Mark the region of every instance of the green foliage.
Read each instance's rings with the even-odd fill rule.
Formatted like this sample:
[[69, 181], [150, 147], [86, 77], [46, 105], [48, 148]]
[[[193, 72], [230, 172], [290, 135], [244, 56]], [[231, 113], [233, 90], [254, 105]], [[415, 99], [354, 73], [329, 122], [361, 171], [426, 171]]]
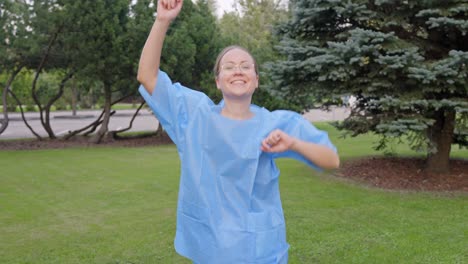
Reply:
[[[274, 63], [271, 71], [275, 89], [293, 103], [307, 109], [318, 103], [334, 104], [340, 102], [342, 97], [352, 95], [358, 98], [349, 118], [338, 127], [351, 131], [352, 136], [372, 131], [382, 135], [378, 148], [385, 148], [385, 142], [392, 138], [406, 135], [413, 139], [411, 146], [428, 154], [435, 153], [443, 146], [455, 141], [466, 147], [466, 122], [468, 106], [468, 62], [467, 37], [468, 10], [467, 5], [461, 1], [370, 1], [298, 0], [293, 2], [293, 17], [281, 26], [278, 32], [282, 39], [280, 50], [288, 59]], [[455, 129], [449, 125], [455, 122]], [[449, 158], [446, 151], [443, 158]], [[453, 111], [458, 118], [453, 119]], [[442, 129], [450, 131], [441, 133]]]
[[0, 72], [10, 72], [20, 65], [26, 64], [38, 59], [36, 56], [32, 56], [38, 45], [40, 45], [37, 40], [35, 35], [33, 36], [30, 29], [32, 28], [31, 15], [27, 4], [17, 1], [0, 1]]
[[[18, 67], [23, 66], [34, 76], [33, 71], [38, 69], [40, 62], [44, 59], [43, 70], [49, 73], [53, 71], [74, 72], [78, 99], [84, 107], [94, 106], [104, 93], [104, 89], [112, 89], [112, 100], [136, 92], [137, 83], [136, 76], [139, 55], [154, 21], [156, 8], [154, 0], [141, 0], [135, 1], [125, 0], [71, 1], [40, 0], [42, 1], [1, 1], [0, 6], [0, 71], [6, 74], [4, 79]], [[181, 15], [175, 22], [168, 35], [161, 67], [170, 73], [174, 80], [179, 81], [185, 85], [201, 90], [215, 89], [212, 75], [210, 86], [201, 86], [211, 71], [217, 54], [223, 46], [216, 23], [216, 19], [210, 11], [213, 7], [213, 1], [207, 0], [195, 4], [187, 0]], [[42, 103], [46, 100], [45, 95], [54, 95], [58, 88], [56, 81], [45, 84], [51, 79], [46, 76], [39, 75], [38, 88]], [[64, 93], [68, 98], [59, 99], [55, 104], [63, 106], [70, 103], [72, 84], [66, 83]], [[14, 87], [23, 87], [22, 75], [13, 83]], [[33, 80], [29, 81], [29, 92]]]
[[69, 53], [73, 60], [73, 67], [80, 69], [82, 74], [113, 86], [123, 78], [128, 77], [128, 70], [132, 69], [133, 65], [127, 57], [129, 50], [126, 42], [128, 33], [129, 7], [127, 0], [112, 1], [102, 0], [97, 1], [70, 1], [65, 7], [68, 11], [70, 15], [69, 22], [73, 22], [73, 26], [67, 34], [69, 38], [67, 44], [76, 49]]
[[[34, 109], [34, 102], [31, 96], [31, 84], [33, 80], [34, 76], [34, 72], [32, 71], [23, 69], [20, 73], [16, 76], [15, 81], [10, 88], [15, 94], [24, 106], [28, 109]], [[9, 95], [8, 99], [9, 111], [16, 111], [17, 102]], [[3, 89], [4, 85], [9, 77], [6, 72], [0, 75], [0, 83]]]
[[[167, 72], [173, 80], [181, 83], [186, 86], [202, 91], [209, 95], [213, 95], [216, 89], [212, 70], [217, 54], [223, 46], [222, 38], [220, 38], [220, 32], [216, 23], [216, 19], [211, 10], [210, 5], [210, 1], [198, 1], [196, 5], [190, 1], [186, 1], [181, 12], [169, 30], [168, 34], [165, 41], [161, 63], [161, 68]], [[216, 96], [211, 99], [217, 99]]]
[[274, 51], [274, 47], [278, 42], [277, 38], [273, 35], [274, 28], [277, 24], [286, 21], [289, 12], [281, 5], [281, 1], [277, 0], [237, 0], [238, 10], [224, 15], [220, 21], [220, 27], [229, 44], [236, 44], [244, 47], [250, 50], [255, 57], [260, 66], [266, 62], [278, 58], [278, 54]]
[[195, 65], [195, 61], [196, 47], [190, 38], [186, 38], [189, 34], [189, 30], [187, 29], [187, 25], [181, 25], [166, 38], [161, 61], [161, 68], [167, 72], [171, 78], [180, 82], [189, 87], [193, 85], [192, 74], [191, 70]]

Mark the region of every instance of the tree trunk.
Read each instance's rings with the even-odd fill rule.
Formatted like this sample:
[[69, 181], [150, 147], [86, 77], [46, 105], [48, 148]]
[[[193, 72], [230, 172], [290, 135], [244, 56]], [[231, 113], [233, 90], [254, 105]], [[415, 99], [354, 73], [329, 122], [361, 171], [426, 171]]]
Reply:
[[435, 152], [430, 152], [427, 157], [426, 168], [425, 168], [427, 172], [438, 173], [448, 173], [450, 168], [449, 167], [450, 154], [454, 131], [455, 125], [455, 116], [456, 114], [454, 110], [445, 110], [441, 109], [441, 110], [436, 111], [433, 117], [436, 121], [432, 127], [428, 128], [428, 137], [430, 141], [431, 146], [436, 148]]
[[52, 47], [56, 41], [58, 36], [62, 29], [63, 25], [51, 36], [46, 49], [36, 70], [36, 73], [32, 85], [31, 93], [34, 101], [38, 107], [40, 116], [41, 123], [43, 127], [48, 134], [50, 139], [55, 139], [56, 137], [50, 125], [49, 118], [49, 111], [51, 110], [46, 109], [46, 115], [44, 118], [43, 111], [44, 113], [43, 107], [39, 99], [38, 95], [36, 91], [36, 86], [40, 75], [49, 57]]
[[91, 142], [97, 144], [98, 144], [102, 141], [103, 137], [107, 134], [108, 130], [108, 126], [110, 118], [111, 106], [112, 102], [111, 101], [111, 97], [112, 93], [111, 89], [111, 85], [104, 83], [104, 95], [105, 99], [104, 112], [103, 122], [102, 122], [101, 126], [95, 135], [92, 137]]
[[21, 112], [22, 119], [25, 124], [30, 131], [35, 135], [38, 140], [42, 140], [42, 138], [39, 134], [35, 132], [31, 125], [28, 123], [23, 110], [21, 101], [18, 98], [12, 90], [10, 89], [11, 90], [7, 90], [9, 94], [13, 97], [14, 100], [16, 100], [17, 104], [18, 105]]
[[[105, 109], [104, 109], [96, 120], [87, 126], [78, 130], [73, 131], [69, 132], [70, 133], [63, 138], [67, 140], [74, 136], [87, 130], [89, 130], [83, 135], [87, 136], [95, 131], [97, 127], [103, 123], [103, 117], [105, 113]], [[123, 97], [122, 97], [115, 101], [110, 103], [110, 105], [109, 110], [112, 105], [113, 105], [125, 99], [131, 95], [127, 95]], [[109, 117], [109, 118], [113, 116], [116, 112], [115, 110], [114, 110], [110, 112]]]
[[51, 126], [50, 119], [50, 113], [52, 105], [63, 95], [64, 88], [67, 81], [71, 79], [73, 77], [74, 71], [72, 70], [63, 78], [59, 86], [59, 88], [57, 92], [53, 97], [48, 100], [47, 104], [43, 107], [42, 111], [44, 111], [44, 120], [42, 117], [43, 117], [42, 112], [41, 112], [41, 123], [51, 139], [55, 139], [57, 137], [56, 136]]
[[78, 92], [76, 86], [76, 77], [72, 79], [71, 93], [72, 97], [71, 100], [72, 116], [76, 116], [77, 114], [77, 102]]
[[7, 102], [8, 92], [10, 89], [11, 85], [13, 81], [17, 75], [21, 70], [24, 66], [20, 66], [14, 71], [12, 73], [10, 77], [7, 81], [6, 85], [3, 91], [2, 101], [3, 109], [3, 114], [4, 118], [0, 120], [0, 134], [1, 134], [5, 131], [8, 126], [9, 122], [8, 111], [8, 104]]
[[126, 128], [121, 129], [117, 130], [111, 131], [113, 134], [113, 138], [117, 138], [119, 136], [116, 134], [121, 133], [127, 131], [131, 129], [134, 121], [142, 107], [145, 105], [145, 102], [142, 102], [136, 111], [133, 115], [131, 119], [128, 127]]

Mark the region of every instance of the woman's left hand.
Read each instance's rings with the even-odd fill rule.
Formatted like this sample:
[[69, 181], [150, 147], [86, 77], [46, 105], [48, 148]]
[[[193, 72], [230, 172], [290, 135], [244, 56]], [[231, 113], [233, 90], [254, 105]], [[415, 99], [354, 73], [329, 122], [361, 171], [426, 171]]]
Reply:
[[269, 134], [262, 142], [261, 146], [261, 150], [265, 152], [276, 153], [282, 152], [290, 150], [296, 152], [301, 155], [306, 159], [321, 168], [326, 169], [335, 169], [339, 167], [340, 162], [338, 154], [331, 148], [325, 145], [311, 142], [307, 142], [291, 136], [284, 132], [278, 129], [276, 129]]
[[273, 131], [262, 141], [261, 150], [265, 152], [275, 152], [273, 153], [283, 152], [291, 149], [295, 142], [295, 138], [290, 136], [284, 132], [278, 129], [277, 129]]

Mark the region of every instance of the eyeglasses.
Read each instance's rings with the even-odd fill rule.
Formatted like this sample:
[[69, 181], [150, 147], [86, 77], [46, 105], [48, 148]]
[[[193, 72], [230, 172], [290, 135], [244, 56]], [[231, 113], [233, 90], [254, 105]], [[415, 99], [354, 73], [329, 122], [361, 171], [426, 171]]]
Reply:
[[254, 70], [254, 64], [249, 62], [243, 62], [239, 64], [238, 65], [233, 63], [226, 63], [221, 66], [221, 69], [226, 72], [231, 73], [236, 71], [236, 69], [238, 69], [242, 72], [247, 72], [252, 70], [253, 68]]

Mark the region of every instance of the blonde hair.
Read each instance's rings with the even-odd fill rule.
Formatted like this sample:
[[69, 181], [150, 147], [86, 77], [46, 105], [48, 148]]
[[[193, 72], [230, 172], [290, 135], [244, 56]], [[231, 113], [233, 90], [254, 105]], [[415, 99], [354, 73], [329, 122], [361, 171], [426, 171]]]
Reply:
[[251, 53], [245, 48], [238, 45], [230, 45], [222, 50], [218, 55], [213, 69], [213, 72], [215, 76], [215, 78], [218, 77], [218, 76], [220, 72], [220, 63], [225, 54], [230, 51], [235, 49], [239, 49], [247, 53], [252, 59], [253, 60], [256, 74], [258, 75], [258, 66], [255, 59]]

